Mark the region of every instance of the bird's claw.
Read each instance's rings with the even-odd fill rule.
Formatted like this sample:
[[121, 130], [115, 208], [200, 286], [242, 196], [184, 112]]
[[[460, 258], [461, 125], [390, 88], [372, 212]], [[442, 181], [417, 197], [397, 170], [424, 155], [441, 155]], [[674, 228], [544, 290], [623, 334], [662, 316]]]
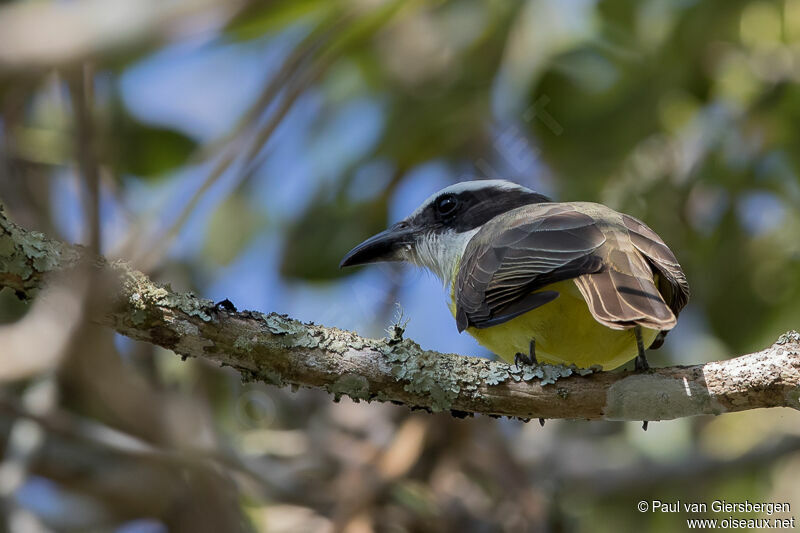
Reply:
[[517, 352], [514, 357], [514, 365], [518, 367], [522, 367], [520, 363], [527, 365], [532, 366], [538, 365], [538, 361], [535, 354], [535, 339], [531, 339], [529, 347], [529, 354], [524, 354], [520, 352]]

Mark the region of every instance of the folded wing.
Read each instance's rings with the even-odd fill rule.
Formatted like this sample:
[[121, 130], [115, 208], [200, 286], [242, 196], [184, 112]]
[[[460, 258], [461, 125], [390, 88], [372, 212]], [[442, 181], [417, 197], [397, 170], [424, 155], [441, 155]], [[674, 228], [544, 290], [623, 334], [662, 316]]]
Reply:
[[456, 321], [460, 332], [470, 326], [481, 328], [497, 325], [547, 303], [559, 295], [553, 291], [537, 291], [550, 284], [600, 270], [603, 262], [593, 252], [605, 242], [605, 237], [593, 218], [568, 204], [539, 205], [514, 210], [494, 218], [481, 229], [468, 244], [456, 281], [455, 293], [456, 303]]
[[[688, 301], [689, 289], [685, 277], [673, 254], [653, 231], [633, 217], [622, 215], [622, 225], [598, 221], [599, 212], [588, 213], [573, 204], [541, 204], [518, 209], [497, 217], [485, 225], [468, 244], [455, 286], [456, 318], [459, 332], [469, 327], [485, 328], [502, 323], [547, 303], [559, 296], [557, 292], [546, 289], [547, 285], [573, 278], [596, 320], [614, 329], [625, 329], [637, 325], [665, 331], [675, 326], [677, 314]], [[620, 215], [609, 210], [618, 221]]]

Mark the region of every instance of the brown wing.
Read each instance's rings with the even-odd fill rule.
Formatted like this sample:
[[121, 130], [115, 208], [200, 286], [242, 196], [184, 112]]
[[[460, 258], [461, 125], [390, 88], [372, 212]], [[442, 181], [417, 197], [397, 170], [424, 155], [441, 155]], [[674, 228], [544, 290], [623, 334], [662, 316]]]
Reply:
[[471, 239], [464, 253], [464, 260], [460, 266], [455, 286], [456, 318], [459, 332], [471, 326], [483, 328], [502, 323], [551, 301], [559, 295], [554, 291], [536, 291], [552, 283], [598, 271], [602, 266], [602, 259], [592, 253], [605, 242], [605, 237], [593, 218], [569, 204], [539, 204], [519, 208], [492, 219]]
[[655, 232], [643, 223], [635, 218], [627, 215], [623, 215], [623, 223], [629, 231], [630, 239], [634, 246], [641, 252], [652, 267], [658, 274], [658, 288], [670, 308], [676, 316], [688, 302], [690, 295], [690, 289], [686, 277], [673, 253]]

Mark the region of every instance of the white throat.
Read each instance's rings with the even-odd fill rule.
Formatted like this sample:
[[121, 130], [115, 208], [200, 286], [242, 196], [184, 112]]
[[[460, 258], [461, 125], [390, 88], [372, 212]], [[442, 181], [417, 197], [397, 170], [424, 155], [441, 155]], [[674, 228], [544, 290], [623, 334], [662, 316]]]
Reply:
[[476, 228], [467, 232], [458, 233], [454, 231], [450, 231], [443, 233], [430, 233], [420, 238], [410, 252], [408, 260], [414, 264], [428, 268], [432, 272], [447, 286], [451, 284], [455, 277], [455, 273], [469, 241], [480, 228]]

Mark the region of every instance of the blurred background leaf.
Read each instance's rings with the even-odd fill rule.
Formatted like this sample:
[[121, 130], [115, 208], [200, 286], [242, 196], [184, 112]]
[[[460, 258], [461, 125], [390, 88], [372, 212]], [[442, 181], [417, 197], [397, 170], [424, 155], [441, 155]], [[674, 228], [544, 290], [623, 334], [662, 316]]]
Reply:
[[112, 165], [119, 173], [133, 175], [145, 178], [158, 178], [183, 165], [197, 147], [196, 142], [177, 131], [161, 127], [150, 126], [134, 119], [120, 106], [114, 104], [111, 118], [110, 131], [114, 135], [105, 140], [110, 143], [108, 150], [112, 156]]

